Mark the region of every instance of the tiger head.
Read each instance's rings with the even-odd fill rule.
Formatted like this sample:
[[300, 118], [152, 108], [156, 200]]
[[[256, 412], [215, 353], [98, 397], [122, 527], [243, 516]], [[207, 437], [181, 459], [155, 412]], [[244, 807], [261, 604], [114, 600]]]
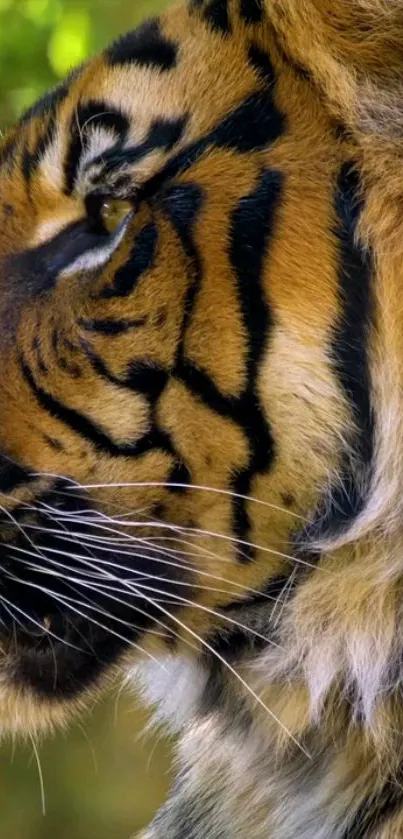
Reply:
[[185, 656], [201, 662], [240, 649], [249, 655], [278, 642], [278, 622], [287, 603], [308, 585], [304, 615], [320, 604], [323, 632], [330, 632], [338, 598], [344, 606], [347, 585], [354, 600], [352, 576], [326, 578], [314, 546], [359, 523], [369, 490], [375, 442], [370, 380], [372, 250], [359, 239], [362, 194], [356, 146], [298, 56], [287, 56], [280, 33], [282, 3], [272, 3], [280, 21], [278, 33], [257, 0], [217, 1], [181, 6], [127, 34], [33, 106], [5, 138], [0, 150], [0, 490], [1, 494], [0, 561], [0, 714], [3, 726], [35, 732], [63, 719], [116, 671], [142, 657]]

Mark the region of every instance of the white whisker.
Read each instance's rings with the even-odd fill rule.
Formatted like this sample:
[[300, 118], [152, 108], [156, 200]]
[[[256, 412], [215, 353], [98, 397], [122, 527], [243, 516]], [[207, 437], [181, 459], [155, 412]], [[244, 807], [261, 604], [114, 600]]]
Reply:
[[[61, 579], [68, 584], [73, 584], [93, 590], [94, 584], [86, 583], [79, 577], [67, 576], [64, 574], [56, 572], [51, 569], [47, 570], [28, 562], [21, 560], [25, 567], [28, 567], [45, 576]], [[104, 617], [126, 626], [131, 629], [135, 629], [142, 630], [143, 628], [136, 625], [114, 615], [89, 601], [88, 606], [91, 610], [96, 611]], [[48, 594], [48, 589], [31, 581], [24, 580], [9, 571], [5, 573], [8, 578], [22, 585], [31, 587]], [[112, 595], [104, 595], [114, 600], [122, 605], [127, 605], [127, 602], [120, 600]], [[160, 636], [163, 633], [149, 629], [148, 633]], [[148, 613], [143, 610], [135, 609], [149, 619]], [[57, 599], [58, 593], [53, 591], [53, 597]], [[75, 593], [81, 593], [75, 589]], [[63, 567], [68, 569], [68, 565]]]
[[[230, 490], [203, 485], [189, 483], [189, 484], [177, 482], [150, 482], [128, 482], [81, 484], [73, 485], [70, 491], [75, 492], [76, 487], [81, 490], [108, 489], [143, 488], [162, 488], [167, 489], [174, 488], [186, 490], [195, 490], [218, 494], [224, 496], [252, 502], [280, 512], [284, 512], [289, 515], [302, 521], [308, 521], [306, 518], [289, 510], [289, 509], [257, 498], [253, 496], [237, 493]], [[34, 473], [34, 475], [41, 474], [47, 477], [57, 477], [49, 473]]]
[[[227, 578], [207, 572], [195, 567], [193, 564], [189, 564], [170, 561], [165, 558], [166, 552], [164, 548], [155, 548], [151, 539], [147, 539], [136, 537], [132, 537], [128, 534], [123, 542], [123, 546], [132, 543], [140, 544], [143, 549], [150, 547], [159, 554], [158, 558], [145, 554], [124, 550], [119, 550], [119, 554], [130, 557], [146, 558], [151, 561], [158, 562], [162, 564], [187, 571], [191, 570], [199, 576], [205, 577], [234, 586], [243, 592], [264, 597], [269, 601], [273, 599], [270, 595], [263, 593], [258, 590], [233, 581]], [[102, 537], [102, 542], [98, 541], [96, 536], [90, 536], [91, 544], [95, 545], [99, 551], [110, 552], [109, 541], [105, 547], [104, 541], [110, 537]], [[61, 535], [69, 542], [69, 538], [56, 529], [50, 529], [46, 531], [55, 535]], [[176, 555], [175, 549], [167, 548], [166, 550], [172, 555]], [[199, 559], [199, 554], [190, 554], [189, 556]], [[30, 526], [33, 529], [42, 530], [39, 526]], [[77, 532], [73, 532], [73, 536], [82, 536]], [[67, 553], [59, 549], [58, 553], [62, 554]], [[227, 591], [223, 591], [223, 593], [232, 593]], [[75, 538], [73, 542], [79, 542]], [[95, 561], [100, 561], [98, 557]], [[114, 541], [111, 545], [115, 545]]]
[[[335, 572], [328, 568], [323, 567], [317, 564], [310, 563], [300, 558], [257, 543], [237, 538], [231, 535], [194, 527], [173, 525], [171, 523], [159, 522], [152, 520], [140, 523], [137, 521], [124, 522], [109, 518], [110, 523], [126, 528], [154, 528], [187, 535], [207, 537], [217, 539], [236, 546], [241, 545], [247, 548], [252, 548], [274, 556], [314, 570], [320, 570], [324, 573], [334, 576]], [[108, 532], [118, 533], [120, 532], [109, 526], [106, 527], [96, 522], [97, 526], [101, 529], [105, 528]], [[74, 522], [78, 524], [86, 524], [90, 523], [88, 519], [75, 517]]]
[[34, 739], [32, 735], [30, 735], [32, 746], [35, 757], [38, 773], [40, 788], [41, 802], [42, 810], [42, 814], [45, 818], [46, 814], [46, 801], [45, 794], [44, 781], [41, 763], [38, 750]]

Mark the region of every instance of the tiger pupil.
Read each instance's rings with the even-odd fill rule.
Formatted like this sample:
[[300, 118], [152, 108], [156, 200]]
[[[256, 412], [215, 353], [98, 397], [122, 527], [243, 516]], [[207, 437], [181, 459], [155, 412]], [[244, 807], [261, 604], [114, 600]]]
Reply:
[[116, 231], [120, 225], [132, 210], [132, 206], [128, 201], [108, 199], [103, 201], [100, 210], [100, 217], [105, 228], [110, 234]]

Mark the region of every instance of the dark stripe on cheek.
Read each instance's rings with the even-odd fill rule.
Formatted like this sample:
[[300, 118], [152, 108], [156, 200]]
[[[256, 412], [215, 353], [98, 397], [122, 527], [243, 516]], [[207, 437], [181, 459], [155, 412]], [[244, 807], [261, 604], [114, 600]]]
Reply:
[[299, 535], [304, 543], [334, 536], [348, 527], [363, 509], [369, 488], [372, 461], [374, 454], [374, 419], [371, 401], [371, 388], [368, 352], [368, 341], [371, 329], [372, 311], [371, 283], [373, 268], [371, 255], [357, 239], [357, 232], [362, 203], [359, 179], [357, 173], [349, 163], [342, 167], [338, 180], [335, 204], [337, 223], [334, 231], [339, 243], [339, 285], [340, 317], [335, 329], [331, 347], [334, 369], [352, 413], [358, 431], [350, 442], [354, 450], [354, 467], [346, 452], [340, 467], [340, 478], [331, 491], [330, 499], [326, 500], [315, 521]]
[[[176, 454], [169, 436], [159, 429], [152, 420], [151, 425], [151, 430], [137, 441], [120, 444], [114, 442], [101, 428], [82, 413], [63, 404], [37, 384], [28, 365], [21, 359], [21, 368], [23, 376], [41, 407], [50, 415], [92, 444], [94, 448], [113, 457], [138, 457], [152, 450], [159, 449], [175, 458]], [[152, 382], [150, 387], [156, 383]]]
[[16, 131], [31, 121], [39, 118], [41, 119], [48, 118], [48, 126], [45, 131], [45, 135], [39, 138], [36, 148], [30, 151], [26, 150], [23, 160], [23, 169], [29, 173], [32, 173], [32, 169], [40, 159], [41, 155], [46, 150], [47, 144], [52, 140], [55, 123], [55, 119], [58, 107], [68, 96], [71, 84], [79, 74], [80, 70], [75, 70], [65, 81], [52, 90], [48, 92], [28, 109], [24, 113], [18, 122], [16, 128], [0, 150], [0, 165], [7, 162], [13, 155], [17, 145], [17, 136]]
[[80, 319], [78, 322], [81, 327], [86, 331], [111, 336], [117, 336], [125, 333], [131, 329], [134, 329], [142, 327], [147, 324], [148, 318], [147, 316], [136, 319]]
[[252, 44], [249, 49], [248, 58], [249, 58], [249, 62], [259, 75], [266, 83], [271, 84], [275, 83], [275, 72], [270, 58], [267, 52], [264, 51], [256, 45]]
[[178, 350], [178, 357], [182, 357], [187, 327], [191, 319], [197, 293], [199, 289], [202, 277], [200, 258], [194, 240], [194, 229], [203, 201], [203, 193], [199, 186], [192, 184], [182, 184], [169, 187], [161, 197], [161, 206], [169, 218], [182, 244], [184, 250], [190, 262], [191, 280], [183, 307], [183, 317], [181, 331], [181, 338]]
[[[247, 387], [241, 398], [238, 412], [242, 418], [242, 424], [249, 441], [250, 455], [248, 467], [240, 471], [233, 481], [233, 491], [239, 495], [250, 495], [254, 475], [268, 471], [274, 456], [274, 443], [267, 420], [260, 405], [258, 393], [258, 377], [260, 365], [269, 340], [273, 322], [263, 286], [264, 268], [270, 242], [274, 233], [277, 214], [281, 201], [283, 186], [283, 177], [278, 171], [262, 171], [258, 185], [254, 192], [241, 198], [231, 220], [230, 260], [236, 277], [244, 324], [247, 336]], [[234, 532], [241, 541], [246, 541], [250, 530], [250, 522], [246, 501], [239, 497], [234, 499]], [[240, 552], [244, 553], [246, 547], [240, 544]]]
[[[189, 184], [177, 184], [165, 190], [161, 198], [161, 205], [174, 228], [180, 240], [184, 251], [189, 260], [190, 281], [183, 307], [183, 315], [179, 342], [176, 355], [175, 373], [180, 378], [180, 371], [184, 358], [184, 348], [187, 329], [192, 317], [197, 295], [202, 279], [201, 263], [194, 237], [196, 223], [203, 204], [203, 193], [199, 185]], [[180, 483], [185, 484], [191, 482], [191, 476], [186, 466], [178, 459], [168, 479], [168, 483]]]
[[77, 109], [73, 114], [70, 125], [70, 143], [64, 166], [65, 182], [65, 194], [70, 195], [73, 191], [81, 158], [83, 154], [89, 146], [91, 135], [96, 128], [102, 128], [112, 132], [118, 142], [123, 143], [129, 131], [130, 123], [126, 116], [109, 104], [102, 101], [91, 100]]
[[336, 231], [340, 244], [339, 290], [342, 315], [333, 343], [333, 352], [336, 368], [345, 393], [350, 403], [359, 428], [359, 438], [357, 442], [358, 453], [365, 463], [370, 463], [373, 452], [373, 435], [374, 429], [370, 393], [370, 379], [369, 362], [367, 353], [372, 314], [371, 283], [373, 268], [371, 256], [356, 240], [359, 217], [362, 207], [360, 196], [360, 185], [357, 172], [347, 164], [341, 170], [339, 179], [336, 200], [338, 223]]
[[177, 62], [177, 45], [171, 41], [165, 38], [161, 30], [160, 23], [156, 18], [146, 22], [137, 29], [126, 34], [113, 44], [106, 52], [106, 59], [111, 66], [135, 63], [142, 66], [146, 66], [164, 71], [168, 71], [174, 68]]
[[26, 146], [23, 152], [22, 157], [21, 166], [23, 175], [26, 181], [30, 180], [44, 155], [48, 147], [52, 142], [54, 138], [56, 129], [56, 124], [53, 116], [48, 121], [48, 123], [43, 135], [40, 138], [32, 151]]
[[116, 271], [113, 285], [103, 289], [97, 296], [101, 298], [126, 297], [130, 295], [134, 289], [136, 284], [142, 275], [152, 267], [156, 256], [158, 240], [158, 234], [156, 224], [153, 222], [143, 227], [137, 235], [129, 258], [122, 267]]

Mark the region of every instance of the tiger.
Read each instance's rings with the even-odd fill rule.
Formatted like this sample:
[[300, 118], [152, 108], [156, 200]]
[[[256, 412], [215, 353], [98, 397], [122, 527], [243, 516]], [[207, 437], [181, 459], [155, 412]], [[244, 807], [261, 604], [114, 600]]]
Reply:
[[175, 777], [170, 794], [141, 839], [395, 839], [403, 834], [403, 571], [403, 305], [402, 301], [403, 117], [403, 0], [192, 0], [170, 6], [89, 59], [25, 112], [0, 145], [0, 498], [0, 716], [2, 733], [34, 739], [83, 714], [109, 684], [129, 684], [175, 741]]

